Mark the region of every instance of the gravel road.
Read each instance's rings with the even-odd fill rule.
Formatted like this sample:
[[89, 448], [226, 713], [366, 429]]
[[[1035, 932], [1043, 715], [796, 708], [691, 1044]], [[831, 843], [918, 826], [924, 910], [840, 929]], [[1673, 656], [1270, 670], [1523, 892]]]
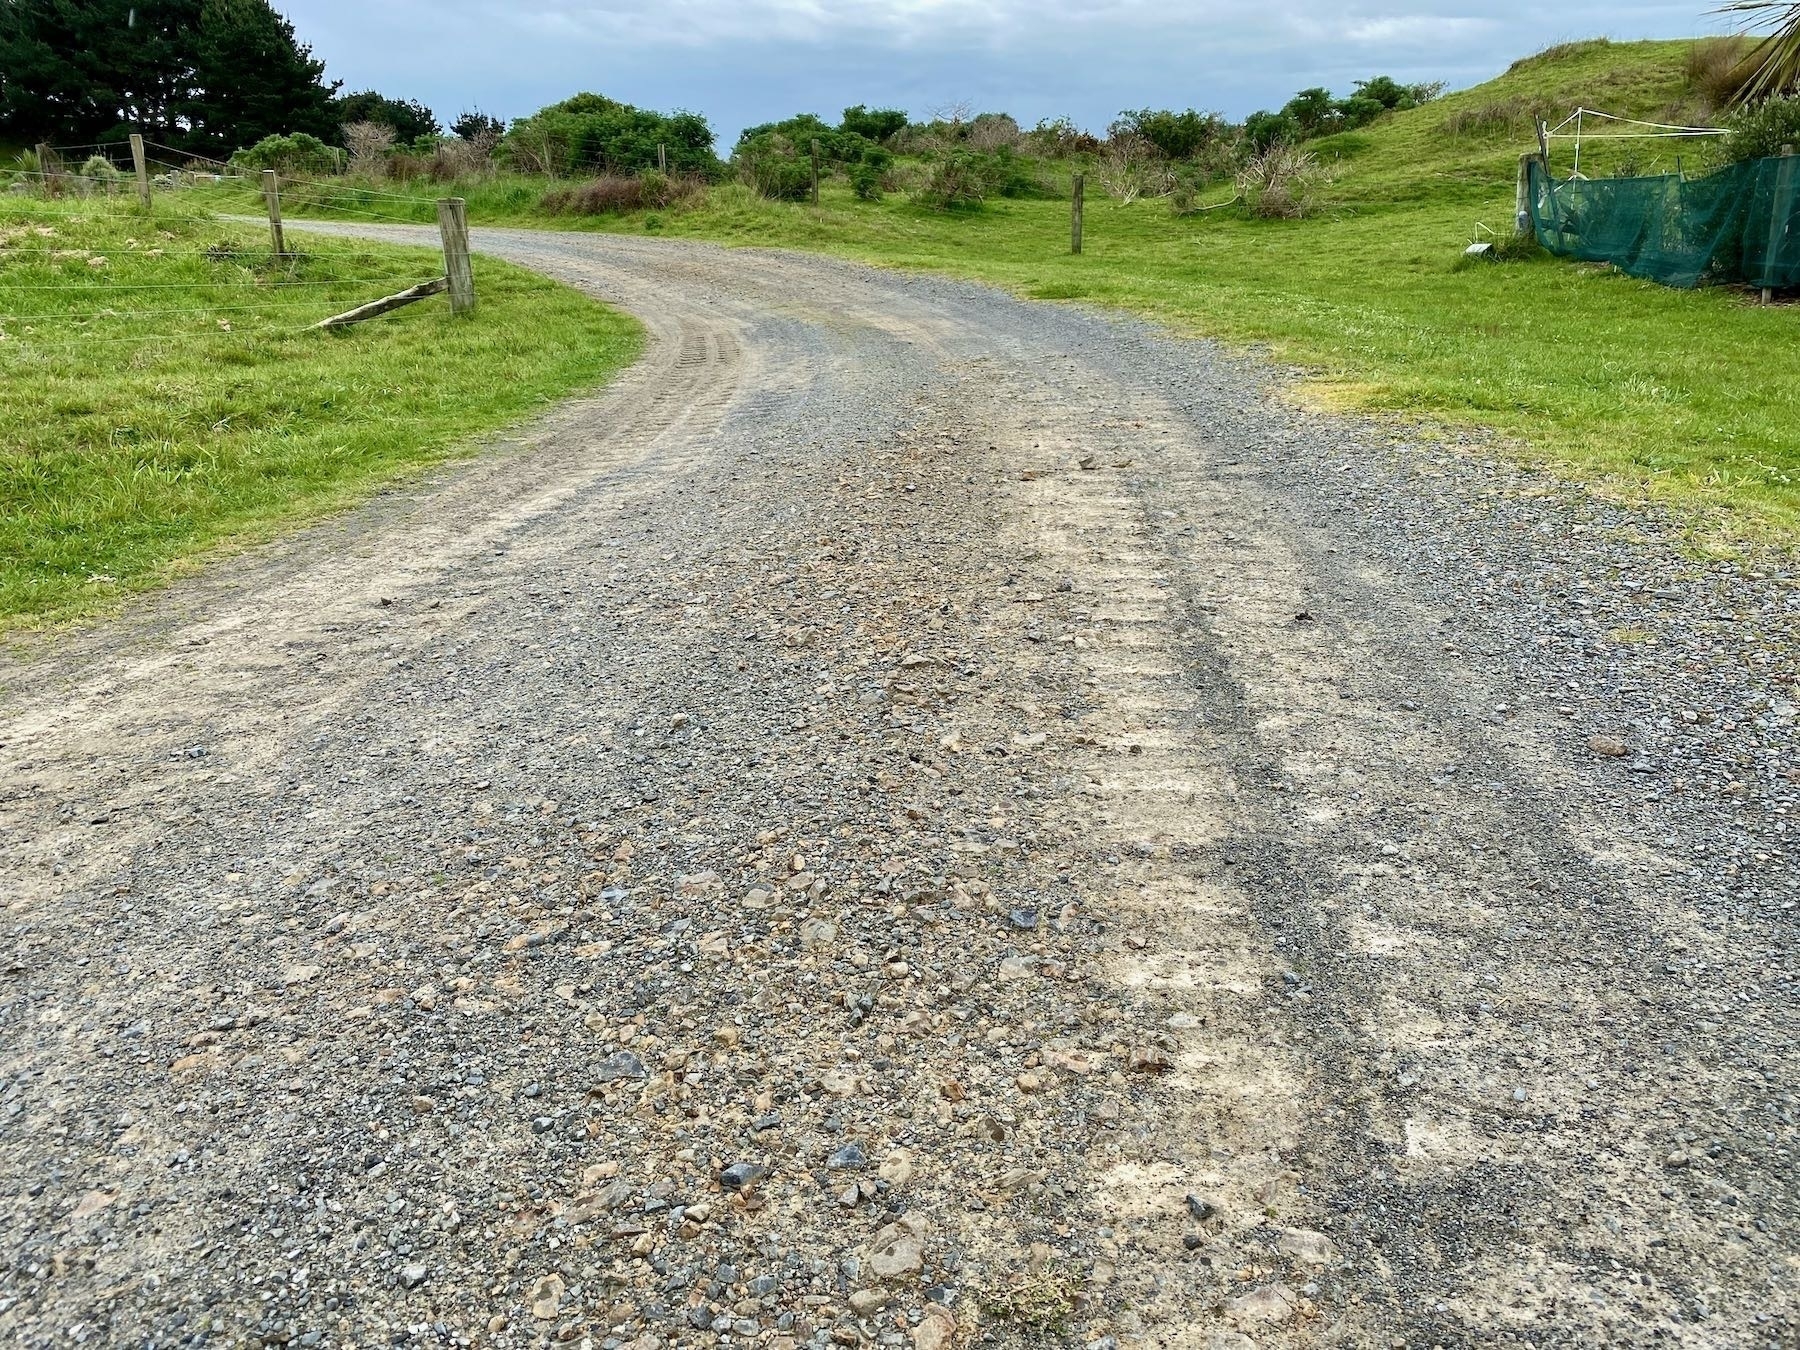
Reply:
[[650, 354], [605, 392], [351, 513], [188, 579], [124, 618], [0, 664], [0, 1341], [12, 1345], [1133, 1347], [1800, 1346], [1794, 718], [1799, 593], [1785, 567], [1695, 562], [1669, 527], [1463, 445], [1300, 410], [1269, 365], [1137, 324], [955, 283], [802, 257], [642, 239], [477, 231], [477, 244], [623, 305], [650, 328]]

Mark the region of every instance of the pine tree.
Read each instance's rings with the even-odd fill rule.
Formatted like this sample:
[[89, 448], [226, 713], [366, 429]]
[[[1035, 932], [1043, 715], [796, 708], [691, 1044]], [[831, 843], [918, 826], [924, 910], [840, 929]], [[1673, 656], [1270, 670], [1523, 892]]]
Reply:
[[74, 143], [121, 139], [131, 130], [183, 150], [222, 157], [269, 134], [303, 131], [322, 136], [336, 132], [330, 105], [337, 86], [323, 84], [323, 65], [296, 39], [291, 25], [264, 0], [0, 0], [0, 129], [19, 139]]
[[125, 126], [163, 133], [173, 124], [172, 108], [189, 93], [191, 75], [185, 51], [199, 16], [200, 0], [152, 0], [133, 4], [128, 0], [5, 0], [0, 5], [0, 126], [21, 139], [87, 143]]
[[204, 0], [193, 46], [194, 78], [192, 95], [178, 110], [185, 129], [182, 148], [223, 157], [268, 135], [306, 133], [330, 140], [337, 130], [331, 104], [338, 84], [323, 84], [324, 63], [312, 57], [310, 47], [297, 42], [292, 25], [264, 0]]

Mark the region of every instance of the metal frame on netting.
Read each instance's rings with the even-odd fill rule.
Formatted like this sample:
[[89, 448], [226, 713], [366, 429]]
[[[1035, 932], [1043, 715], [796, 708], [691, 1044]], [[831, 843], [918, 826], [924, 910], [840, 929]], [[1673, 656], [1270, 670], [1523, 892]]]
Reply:
[[[1554, 128], [1539, 120], [1540, 146], [1545, 159], [1546, 174], [1550, 172], [1549, 141], [1561, 139], [1574, 141], [1574, 156], [1570, 180], [1583, 178], [1580, 169], [1583, 141], [1678, 139], [1716, 137], [1729, 134], [1725, 129], [1691, 127], [1632, 119], [1580, 106]], [[1646, 128], [1642, 131], [1620, 131], [1595, 134], [1586, 132], [1585, 122], [1589, 117], [1607, 124]], [[1573, 124], [1573, 132], [1564, 130]]]

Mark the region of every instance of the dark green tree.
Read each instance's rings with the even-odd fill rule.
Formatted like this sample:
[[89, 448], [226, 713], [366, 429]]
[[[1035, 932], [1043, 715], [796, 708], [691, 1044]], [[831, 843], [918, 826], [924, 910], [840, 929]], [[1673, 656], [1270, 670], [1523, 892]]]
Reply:
[[434, 113], [419, 101], [389, 98], [371, 89], [340, 97], [333, 105], [333, 139], [337, 138], [337, 129], [344, 125], [357, 122], [370, 122], [386, 125], [394, 129], [396, 143], [409, 144], [422, 138], [440, 136], [442, 129]]
[[182, 148], [224, 158], [237, 148], [254, 144], [267, 136], [303, 133], [331, 140], [335, 129], [331, 102], [337, 85], [323, 83], [324, 63], [313, 58], [309, 47], [297, 41], [291, 24], [262, 0], [204, 0], [193, 49], [193, 92], [176, 106]]
[[909, 125], [908, 113], [895, 109], [870, 109], [860, 104], [844, 110], [839, 130], [854, 134], [879, 145]]
[[462, 140], [473, 141], [482, 137], [491, 137], [497, 140], [506, 130], [506, 122], [475, 109], [462, 112], [451, 125], [451, 132]]
[[1325, 134], [1336, 129], [1339, 118], [1339, 107], [1328, 89], [1315, 87], [1298, 92], [1283, 108], [1282, 113], [1296, 126], [1298, 139], [1306, 139]]
[[316, 132], [326, 127], [321, 114], [333, 90], [322, 82], [323, 67], [295, 37], [291, 26], [262, 0], [0, 0], [0, 128], [18, 139], [73, 143], [120, 139], [132, 130], [182, 150], [221, 155], [275, 132]]
[[88, 143], [126, 127], [161, 133], [174, 125], [174, 108], [191, 93], [191, 52], [200, 17], [200, 0], [159, 0], [135, 5], [125, 0], [7, 0], [0, 4], [0, 127], [20, 140]]

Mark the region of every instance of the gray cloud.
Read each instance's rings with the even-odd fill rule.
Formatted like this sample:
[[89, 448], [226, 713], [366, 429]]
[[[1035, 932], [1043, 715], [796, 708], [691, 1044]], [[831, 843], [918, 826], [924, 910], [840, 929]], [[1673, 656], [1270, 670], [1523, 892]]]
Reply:
[[1496, 74], [1513, 59], [1559, 40], [1605, 34], [1617, 39], [1683, 36], [1720, 27], [1699, 5], [1578, 3], [1506, 9], [1445, 4], [1211, 1], [1177, 8], [1163, 0], [986, 0], [537, 0], [439, 0], [373, 4], [339, 0], [293, 0], [284, 6], [302, 36], [346, 84], [424, 100], [445, 116], [474, 105], [501, 116], [516, 117], [580, 89], [592, 89], [645, 106], [694, 108], [711, 116], [724, 149], [743, 125], [809, 110], [833, 116], [849, 102], [901, 106], [918, 115], [955, 103], [1012, 111], [1024, 123], [1064, 114], [1099, 130], [1123, 107], [1193, 106], [1237, 115], [1279, 104], [1298, 88], [1319, 84], [1347, 93], [1352, 80], [1378, 73], [1466, 85]]

